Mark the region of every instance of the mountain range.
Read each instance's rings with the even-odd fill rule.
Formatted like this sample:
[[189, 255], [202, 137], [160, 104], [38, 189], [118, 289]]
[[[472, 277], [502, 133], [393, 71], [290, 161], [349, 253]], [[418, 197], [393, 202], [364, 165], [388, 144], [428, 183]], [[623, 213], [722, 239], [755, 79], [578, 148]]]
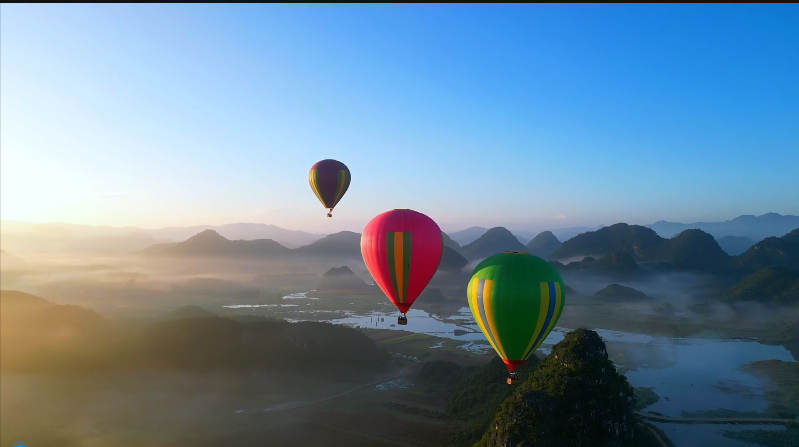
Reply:
[[[119, 254], [140, 251], [154, 244], [183, 241], [202, 231], [210, 229], [230, 240], [257, 240], [270, 239], [287, 248], [296, 248], [308, 245], [324, 237], [324, 235], [286, 229], [273, 225], [257, 223], [235, 223], [223, 225], [205, 225], [148, 229], [133, 227], [94, 226], [62, 223], [35, 223], [7, 220], [1, 220], [0, 225], [0, 235], [2, 239], [2, 249], [19, 254], [34, 252], [41, 253], [54, 253], [59, 252]], [[683, 223], [660, 221], [645, 226], [651, 228], [662, 237], [671, 238], [686, 229], [700, 229], [714, 236], [724, 250], [731, 255], [739, 254], [753, 244], [767, 237], [779, 237], [799, 226], [799, 216], [769, 213], [759, 216], [744, 215], [724, 222], [707, 222]], [[475, 241], [490, 229], [476, 226], [462, 230], [450, 232], [445, 240], [446, 244], [457, 250]], [[560, 241], [566, 241], [580, 234], [598, 230], [605, 226], [561, 228], [548, 230]], [[541, 231], [519, 230], [510, 230], [520, 243], [526, 244]]]
[[755, 272], [765, 267], [779, 267], [791, 269], [799, 269], [799, 228], [781, 237], [768, 237], [753, 245], [740, 255], [731, 256], [724, 252], [714, 238], [709, 234], [697, 229], [689, 229], [670, 239], [662, 238], [650, 228], [620, 223], [592, 232], [584, 233], [565, 242], [549, 256], [551, 260], [590, 257], [601, 257], [615, 253], [624, 253], [637, 263], [644, 263], [654, 267], [685, 269], [742, 275]]
[[599, 257], [616, 252], [624, 252], [631, 256], [636, 262], [665, 263], [677, 268], [708, 270], [718, 270], [725, 267], [730, 262], [730, 256], [723, 251], [712, 236], [699, 230], [686, 230], [673, 239], [662, 238], [652, 229], [642, 226], [620, 223], [595, 231], [581, 234], [565, 242], [549, 256], [552, 260], [589, 256]]
[[[468, 263], [504, 251], [527, 251], [539, 255], [547, 255], [551, 261], [576, 259], [581, 261], [567, 265], [556, 263], [567, 270], [584, 270], [598, 274], [612, 274], [618, 277], [635, 277], [641, 274], [638, 263], [657, 268], [697, 270], [718, 273], [748, 274], [769, 266], [799, 269], [799, 228], [779, 238], [769, 237], [753, 245], [737, 256], [728, 255], [710, 234], [697, 229], [686, 230], [671, 239], [663, 238], [650, 228], [620, 223], [581, 234], [561, 244], [552, 233], [543, 232], [525, 246], [508, 230], [502, 227], [492, 228], [476, 240], [461, 248], [444, 233], [445, 246], [440, 269], [454, 271], [462, 270]], [[272, 240], [232, 241], [211, 230], [205, 230], [184, 241], [177, 243], [155, 244], [140, 252], [141, 256], [182, 258], [195, 257], [287, 258], [318, 258], [323, 257], [360, 259], [360, 234], [346, 231], [325, 236], [306, 246], [290, 249]]]
[[[448, 233], [450, 237], [460, 245], [467, 245], [486, 233], [489, 229], [483, 227], [475, 226], [463, 230], [455, 231]], [[602, 225], [594, 227], [574, 227], [553, 229], [544, 232], [550, 232], [557, 238], [561, 240], [566, 240], [586, 231], [593, 231], [605, 227]], [[542, 232], [539, 231], [529, 230], [510, 230], [513, 234], [521, 243], [525, 244]]]
[[322, 238], [324, 235], [286, 229], [273, 225], [258, 223], [235, 223], [217, 226], [208, 225], [185, 227], [174, 227], [146, 230], [141, 230], [159, 241], [179, 241], [184, 240], [204, 230], [213, 230], [227, 239], [236, 240], [246, 240], [271, 239], [288, 248], [295, 248], [307, 245]]
[[229, 239], [236, 240], [248, 240], [271, 239], [288, 248], [294, 248], [307, 245], [323, 237], [323, 235], [285, 229], [274, 225], [251, 223], [237, 223], [218, 226], [207, 225], [153, 229], [130, 227], [93, 226], [61, 223], [33, 223], [5, 220], [0, 223], [0, 234], [2, 238], [2, 248], [13, 253], [40, 252], [113, 253], [129, 253], [144, 249], [154, 244], [183, 241], [202, 231], [210, 229]]
[[174, 243], [157, 244], [147, 248], [140, 253], [145, 256], [166, 257], [178, 258], [183, 257], [234, 257], [257, 258], [271, 257], [288, 254], [291, 250], [270, 239], [256, 240], [249, 241], [241, 240], [234, 241], [226, 239], [214, 230], [205, 230], [182, 242]]
[[722, 222], [706, 222], [682, 223], [663, 221], [662, 220], [646, 226], [656, 231], [661, 237], [670, 238], [688, 229], [699, 229], [717, 238], [728, 236], [746, 237], [756, 242], [768, 237], [774, 236], [779, 237], [784, 235], [799, 226], [799, 216], [787, 215], [782, 215], [775, 213], [768, 213], [760, 216], [744, 215]]

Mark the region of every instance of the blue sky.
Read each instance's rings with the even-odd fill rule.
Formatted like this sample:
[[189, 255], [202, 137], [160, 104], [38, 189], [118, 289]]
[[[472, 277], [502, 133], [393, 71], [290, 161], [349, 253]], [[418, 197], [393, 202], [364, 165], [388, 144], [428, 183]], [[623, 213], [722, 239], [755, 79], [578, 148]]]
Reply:
[[[626, 222], [725, 220], [741, 214], [799, 214], [799, 9], [796, 5], [507, 5], [415, 6], [201, 5], [2, 5], [0, 15], [0, 213], [3, 219], [153, 227], [179, 225], [260, 222], [317, 232], [360, 230], [372, 216], [391, 208], [412, 208], [430, 215], [447, 231], [475, 225], [541, 229]], [[322, 158], [337, 158], [349, 166], [354, 177], [349, 191], [329, 220], [307, 184], [307, 170]]]

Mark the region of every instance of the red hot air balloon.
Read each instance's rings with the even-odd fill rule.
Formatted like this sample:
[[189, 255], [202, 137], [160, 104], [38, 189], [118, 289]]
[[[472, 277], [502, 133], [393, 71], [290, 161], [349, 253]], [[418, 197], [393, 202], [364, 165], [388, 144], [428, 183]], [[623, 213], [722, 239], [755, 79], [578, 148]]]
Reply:
[[332, 217], [332, 212], [334, 208], [346, 192], [350, 184], [351, 178], [350, 172], [346, 165], [336, 160], [328, 159], [324, 159], [314, 164], [309, 171], [309, 182], [312, 189], [324, 207], [329, 209], [328, 217]]
[[438, 268], [443, 252], [443, 237], [440, 229], [434, 221], [424, 214], [409, 209], [397, 209], [379, 214], [367, 224], [361, 238], [361, 251], [367, 268], [378, 285], [402, 314], [398, 320], [398, 324], [407, 325], [407, 318], [405, 314], [430, 281]]

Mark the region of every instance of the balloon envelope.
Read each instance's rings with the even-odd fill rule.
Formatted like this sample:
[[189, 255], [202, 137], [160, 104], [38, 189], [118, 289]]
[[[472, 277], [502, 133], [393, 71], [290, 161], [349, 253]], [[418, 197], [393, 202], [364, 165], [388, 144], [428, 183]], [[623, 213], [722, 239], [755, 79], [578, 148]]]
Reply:
[[309, 171], [309, 182], [312, 189], [324, 207], [332, 210], [341, 199], [346, 192], [350, 184], [351, 178], [350, 172], [346, 165], [336, 160], [329, 159], [325, 159], [314, 164]]
[[487, 339], [511, 372], [537, 349], [554, 327], [562, 312], [565, 301], [564, 285], [560, 275], [551, 264], [541, 258], [522, 252], [505, 252], [486, 258], [475, 267], [467, 288], [467, 297], [472, 314]]
[[379, 214], [367, 224], [361, 238], [361, 250], [365, 264], [377, 284], [392, 302], [401, 312], [406, 313], [415, 300], [431, 280], [439, 265], [443, 252], [443, 239], [440, 228], [434, 221], [424, 214], [410, 210], [395, 210]]

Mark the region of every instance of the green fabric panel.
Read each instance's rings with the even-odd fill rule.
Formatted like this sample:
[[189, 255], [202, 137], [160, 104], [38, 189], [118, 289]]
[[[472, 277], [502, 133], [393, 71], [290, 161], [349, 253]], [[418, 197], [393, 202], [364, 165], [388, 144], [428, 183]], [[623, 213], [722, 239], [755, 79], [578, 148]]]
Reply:
[[[537, 335], [536, 326], [539, 321], [543, 321], [546, 315], [541, 315], [541, 300], [547, 296], [541, 297], [541, 282], [559, 282], [561, 288], [562, 304], [566, 300], [562, 280], [558, 272], [547, 261], [529, 254], [501, 253], [485, 259], [475, 269], [472, 277], [493, 279], [491, 303], [493, 322], [498, 340], [509, 360], [522, 360], [529, 344]], [[560, 309], [555, 309], [555, 316], [559, 316], [562, 311], [562, 305]], [[540, 331], [546, 331], [546, 327], [542, 327]]]
[[403, 240], [403, 289], [402, 287], [403, 295], [401, 298], [401, 302], [405, 303], [405, 299], [408, 295], [408, 288], [409, 282], [412, 251], [412, 235], [410, 231], [402, 232]]
[[402, 298], [398, 296], [398, 288], [395, 265], [395, 253], [394, 246], [395, 232], [388, 232], [386, 236], [386, 251], [388, 270], [391, 281], [393, 286], [394, 296], [399, 303]]

